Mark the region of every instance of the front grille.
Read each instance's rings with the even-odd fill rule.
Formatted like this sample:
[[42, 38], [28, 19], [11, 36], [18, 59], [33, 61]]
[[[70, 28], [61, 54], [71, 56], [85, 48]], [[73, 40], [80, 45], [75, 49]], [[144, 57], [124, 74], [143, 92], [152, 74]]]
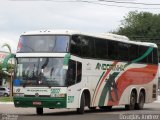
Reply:
[[23, 97], [50, 97], [50, 95], [41, 95], [37, 96], [33, 95], [26, 95]]

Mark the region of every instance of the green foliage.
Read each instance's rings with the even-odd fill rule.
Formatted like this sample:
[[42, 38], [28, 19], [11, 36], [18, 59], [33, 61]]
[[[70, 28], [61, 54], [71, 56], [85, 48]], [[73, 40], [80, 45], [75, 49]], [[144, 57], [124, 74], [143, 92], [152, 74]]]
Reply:
[[121, 27], [115, 32], [117, 34], [124, 35], [128, 37], [133, 40], [149, 41], [154, 42], [160, 40], [160, 14], [154, 14], [147, 12], [143, 12], [131, 11], [133, 12], [129, 12], [127, 16], [125, 16], [121, 23]]
[[1, 46], [3, 47], [7, 47], [10, 53], [12, 53], [10, 45], [6, 43], [5, 43]]
[[14, 100], [9, 98], [9, 97], [0, 97], [0, 102], [12, 102]]
[[128, 37], [132, 40], [140, 41], [144, 41], [156, 43], [158, 45], [159, 53], [160, 51], [160, 14], [155, 14], [147, 12], [144, 12], [132, 11], [128, 13], [121, 22], [121, 27], [119, 27], [117, 31], [113, 32], [120, 35], [124, 35]]
[[[3, 64], [2, 62], [0, 65], [0, 77], [3, 77], [4, 79], [8, 79], [8, 75], [6, 75], [2, 70], [2, 65], [3, 67], [2, 63]], [[14, 65], [13, 64], [9, 64], [8, 62], [7, 67], [7, 72], [10, 73], [12, 73], [10, 72], [14, 69]], [[7, 43], [5, 43], [1, 46], [3, 47], [7, 47], [10, 53], [12, 53], [10, 45]]]
[[[8, 79], [8, 75], [5, 74], [2, 70], [2, 64], [0, 64], [0, 76], [2, 77], [3, 75], [3, 78]], [[10, 73], [12, 72], [10, 71], [14, 69], [14, 65], [12, 64], [8, 64], [7, 68], [7, 72]]]

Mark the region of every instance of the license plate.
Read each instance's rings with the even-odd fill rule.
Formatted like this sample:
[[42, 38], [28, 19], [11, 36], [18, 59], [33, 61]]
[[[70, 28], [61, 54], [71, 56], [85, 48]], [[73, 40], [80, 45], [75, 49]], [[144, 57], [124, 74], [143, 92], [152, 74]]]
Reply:
[[34, 105], [42, 105], [42, 103], [38, 101], [34, 101], [33, 104]]

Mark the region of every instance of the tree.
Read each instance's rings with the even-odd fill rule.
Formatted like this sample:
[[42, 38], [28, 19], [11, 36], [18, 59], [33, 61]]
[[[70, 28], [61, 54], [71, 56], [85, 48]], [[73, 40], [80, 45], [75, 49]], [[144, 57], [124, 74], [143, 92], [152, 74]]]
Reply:
[[[12, 62], [11, 60], [11, 64], [7, 64], [7, 73], [11, 73], [10, 87], [11, 92], [10, 93], [10, 98], [12, 98], [12, 74], [13, 70], [12, 72], [13, 68]], [[9, 44], [6, 43], [1, 46], [3, 47], [7, 47], [9, 51], [10, 54], [12, 54], [11, 48]], [[3, 72], [3, 74], [4, 74], [4, 73]]]
[[1, 46], [3, 47], [7, 47], [10, 53], [12, 53], [10, 45], [6, 43], [5, 43]]
[[147, 12], [144, 12], [132, 11], [128, 13], [121, 22], [121, 27], [119, 27], [117, 31], [114, 32], [114, 33], [127, 36], [128, 37], [132, 40], [140, 41], [151, 42], [155, 43], [159, 46], [158, 47], [160, 53], [160, 14], [155, 14]]
[[[0, 76], [3, 76], [3, 78], [8, 79], [8, 75], [2, 71], [2, 64], [0, 64]], [[11, 70], [13, 70], [14, 66], [13, 64], [8, 64], [7, 68], [7, 72], [10, 73], [11, 73]]]
[[128, 37], [132, 40], [150, 41], [153, 42], [159, 42], [160, 38], [160, 14], [155, 14], [147, 12], [144, 12], [132, 11], [128, 13], [127, 16], [124, 17], [124, 20], [121, 21], [121, 27], [116, 31], [114, 33], [127, 36]]

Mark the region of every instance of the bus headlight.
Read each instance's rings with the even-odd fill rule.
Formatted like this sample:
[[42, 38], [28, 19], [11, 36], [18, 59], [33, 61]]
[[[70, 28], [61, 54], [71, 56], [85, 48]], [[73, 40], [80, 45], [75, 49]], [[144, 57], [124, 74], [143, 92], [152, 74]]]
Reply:
[[13, 96], [16, 97], [24, 97], [24, 93], [14, 93]]
[[51, 94], [50, 97], [65, 97], [65, 94], [63, 93], [61, 94]]

